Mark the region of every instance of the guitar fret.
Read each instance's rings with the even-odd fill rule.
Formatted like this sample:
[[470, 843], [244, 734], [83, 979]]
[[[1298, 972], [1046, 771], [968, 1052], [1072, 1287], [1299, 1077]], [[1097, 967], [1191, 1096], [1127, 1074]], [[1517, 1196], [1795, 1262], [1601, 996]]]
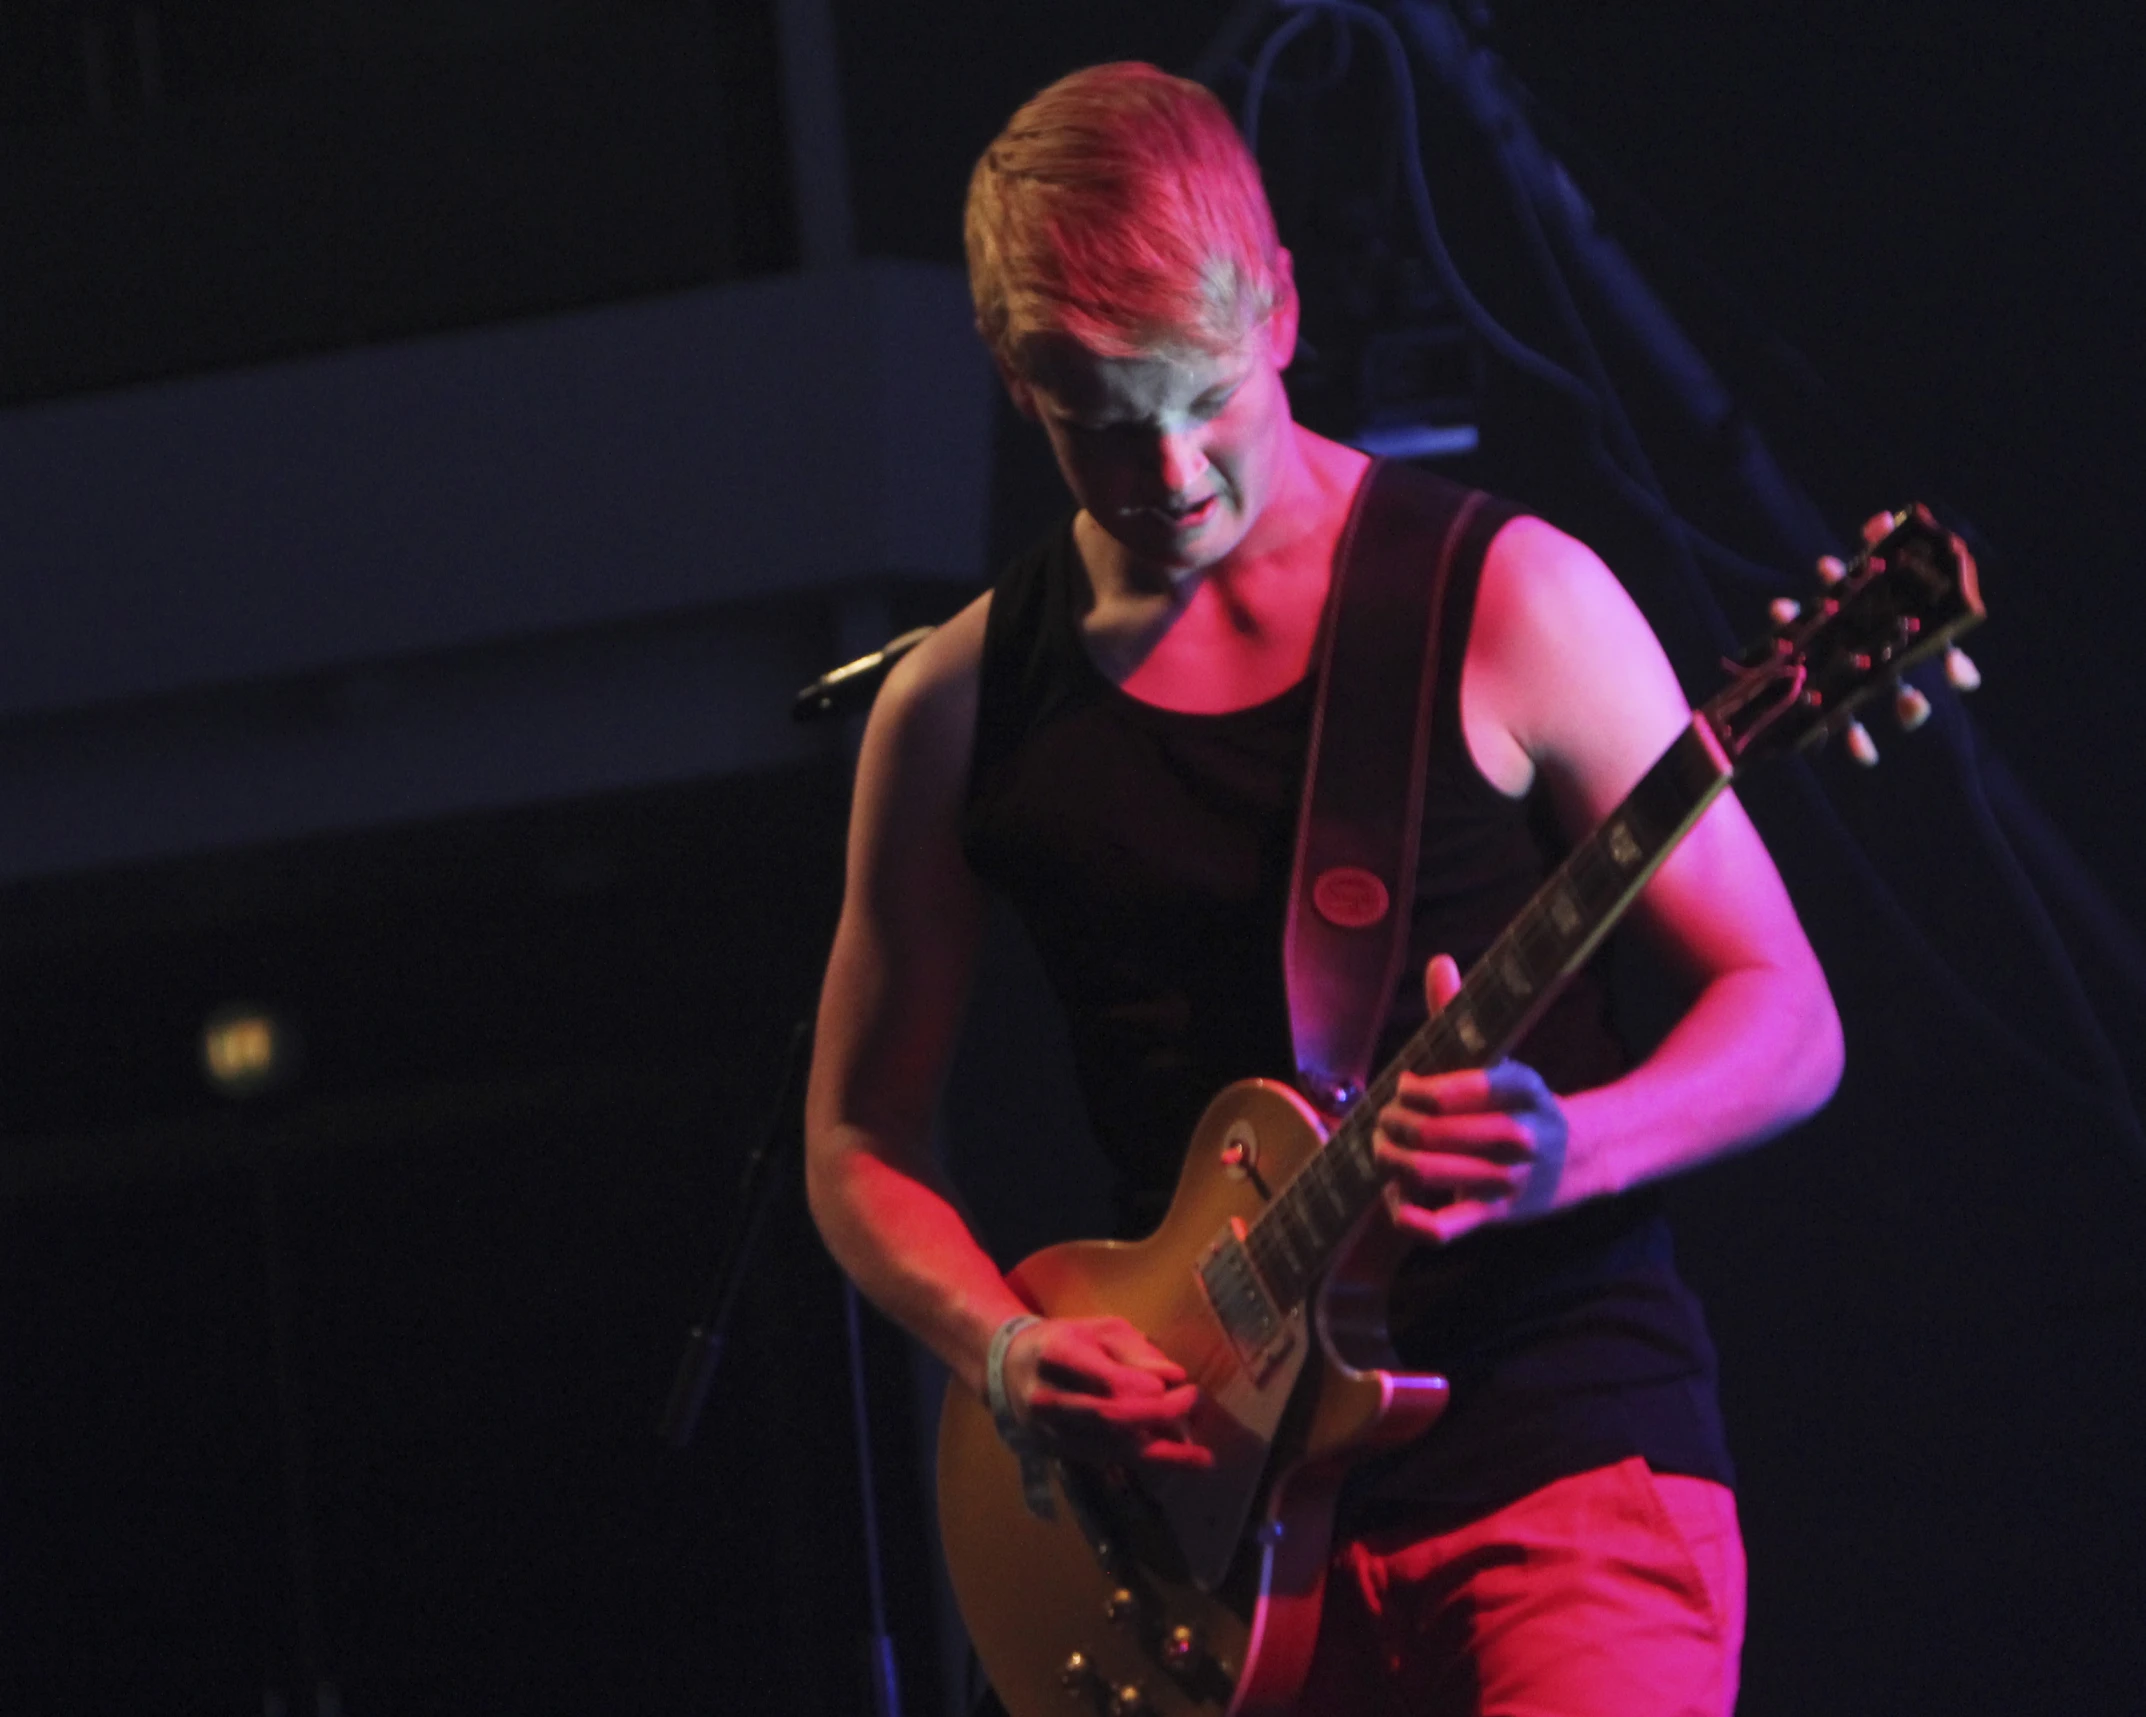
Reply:
[[1568, 939], [1576, 938], [1582, 928], [1583, 920], [1579, 906], [1569, 885], [1559, 875], [1550, 885], [1552, 891], [1546, 904], [1549, 920], [1561, 936]]
[[1507, 951], [1499, 963], [1498, 975], [1507, 990], [1515, 999], [1524, 1001], [1533, 995], [1536, 986], [1525, 959], [1518, 947]]
[[1528, 913], [1515, 925], [1512, 935], [1523, 951], [1527, 962], [1538, 975], [1538, 982], [1548, 982], [1563, 970], [1568, 955], [1577, 942], [1577, 919], [1570, 928], [1560, 925], [1548, 913]]
[[1274, 1206], [1279, 1239], [1289, 1264], [1292, 1277], [1308, 1276], [1310, 1261], [1317, 1256], [1317, 1234], [1307, 1229], [1301, 1198], [1284, 1195]]
[[1456, 1016], [1457, 1001], [1439, 1015], [1433, 1017], [1402, 1051], [1402, 1063], [1417, 1074], [1430, 1074], [1463, 1065], [1461, 1045], [1454, 1024]]
[[[1312, 1193], [1316, 1193], [1335, 1217], [1348, 1216], [1348, 1200], [1341, 1198], [1341, 1190], [1335, 1184], [1341, 1160], [1331, 1145], [1305, 1165], [1305, 1199], [1308, 1205]], [[1305, 1211], [1305, 1221], [1316, 1221], [1308, 1207]]]
[[1365, 1106], [1337, 1142], [1340, 1153], [1334, 1156], [1339, 1172], [1346, 1177], [1348, 1194], [1360, 1197], [1366, 1189], [1377, 1184], [1379, 1173], [1374, 1154], [1376, 1111], [1391, 1100], [1399, 1081], [1388, 1079], [1365, 1098]]
[[[1314, 1251], [1323, 1249], [1330, 1239], [1317, 1195], [1324, 1194], [1330, 1198], [1327, 1177], [1322, 1173], [1315, 1173], [1293, 1200], [1294, 1219], [1303, 1231]], [[1310, 1165], [1315, 1171], [1321, 1168], [1325, 1156], [1322, 1152]]]
[[1450, 1020], [1452, 1031], [1470, 1055], [1479, 1055], [1487, 1048], [1488, 1038], [1478, 1023], [1474, 1010], [1458, 1005], [1448, 1007], [1446, 1018]]
[[1603, 842], [1598, 838], [1587, 842], [1575, 850], [1570, 863], [1570, 871], [1590, 917], [1599, 916], [1623, 889], [1624, 873], [1609, 855]]
[[1330, 1193], [1337, 1229], [1344, 1233], [1376, 1189], [1381, 1177], [1371, 1150], [1377, 1110], [1390, 1098], [1390, 1089], [1382, 1095], [1375, 1084], [1320, 1155], [1330, 1170]]
[[1354, 1213], [1349, 1199], [1341, 1183], [1348, 1166], [1347, 1157], [1341, 1152], [1331, 1148], [1314, 1159], [1315, 1181], [1335, 1217], [1345, 1226]]

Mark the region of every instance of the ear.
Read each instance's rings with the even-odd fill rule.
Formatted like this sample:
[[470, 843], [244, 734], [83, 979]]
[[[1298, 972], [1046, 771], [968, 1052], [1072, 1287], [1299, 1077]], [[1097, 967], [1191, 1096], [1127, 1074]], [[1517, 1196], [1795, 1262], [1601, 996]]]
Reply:
[[991, 353], [993, 364], [1016, 410], [1024, 417], [1032, 421], [1039, 421], [1032, 385], [1003, 354], [994, 349]]
[[1266, 320], [1265, 333], [1269, 357], [1277, 370], [1286, 370], [1294, 360], [1298, 333], [1300, 308], [1293, 276], [1293, 259], [1285, 247], [1277, 252], [1280, 278], [1276, 301]]

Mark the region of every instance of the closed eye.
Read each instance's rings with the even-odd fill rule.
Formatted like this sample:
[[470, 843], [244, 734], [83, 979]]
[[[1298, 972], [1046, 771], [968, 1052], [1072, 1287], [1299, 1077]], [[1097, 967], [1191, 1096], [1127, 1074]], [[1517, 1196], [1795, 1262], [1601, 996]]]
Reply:
[[1221, 412], [1243, 385], [1241, 381], [1212, 390], [1195, 402], [1190, 414], [1203, 421], [1210, 420]]

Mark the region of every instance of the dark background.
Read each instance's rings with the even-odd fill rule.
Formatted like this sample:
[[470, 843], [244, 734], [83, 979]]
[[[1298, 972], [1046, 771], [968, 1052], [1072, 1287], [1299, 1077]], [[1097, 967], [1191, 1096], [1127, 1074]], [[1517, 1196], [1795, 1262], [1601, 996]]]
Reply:
[[[46, 1713], [310, 1709], [324, 1679], [348, 1712], [863, 1710], [862, 1584], [836, 1284], [793, 1199], [778, 1208], [700, 1441], [673, 1456], [649, 1432], [795, 1016], [809, 1004], [836, 897], [846, 767], [836, 745], [818, 766], [9, 886], [0, 895], [0, 1710]], [[1974, 645], [1988, 688], [1869, 778], [1830, 758], [1749, 791], [1832, 974], [1851, 1033], [1848, 1084], [1819, 1124], [1682, 1188], [1684, 1255], [1713, 1308], [1754, 1566], [1745, 1712], [2131, 1712], [2145, 1683], [2146, 1390], [2138, 1133], [2076, 1011], [2082, 993], [2135, 1078], [2146, 1034], [2120, 959], [2146, 904], [2134, 856], [2140, 725], [2128, 669], [2141, 595], [2141, 55], [2115, 5], [1682, 3], [1626, 8], [1505, 0], [1492, 35], [1562, 155], [1845, 534], [1866, 511], [1922, 494], [1978, 533], [1993, 620]], [[778, 272], [796, 261], [769, 7], [748, 4], [110, 5], [0, 0], [0, 406]], [[835, 5], [859, 252], [954, 262], [968, 164], [1017, 101], [1071, 65], [1125, 56], [1187, 69], [1233, 18], [1222, 4], [863, 5]], [[910, 1472], [900, 1349], [873, 1325], [896, 1616], [913, 1708], [938, 1709], [922, 1500]], [[280, 1003], [305, 1023], [307, 1074], [290, 1093], [237, 1111], [202, 1090], [192, 1057], [200, 1017], [236, 995]], [[949, 1126], [978, 1169], [995, 1098], [1026, 1104], [1031, 1141], [1072, 1130], [1006, 1074], [1051, 1028], [1018, 997], [986, 1009]], [[1015, 546], [1057, 505], [1047, 462], [1010, 420], [1002, 433], [993, 541]], [[1992, 840], [1977, 757], [1996, 755], [2046, 814], [2050, 852]], [[1674, 638], [1679, 585], [1612, 521], [1606, 546]], [[2057, 886], [2068, 852], [2093, 886]]]

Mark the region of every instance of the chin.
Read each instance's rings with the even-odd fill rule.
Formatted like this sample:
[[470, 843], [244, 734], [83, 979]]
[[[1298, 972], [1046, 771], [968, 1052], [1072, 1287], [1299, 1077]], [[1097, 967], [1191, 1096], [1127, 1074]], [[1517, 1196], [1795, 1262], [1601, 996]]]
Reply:
[[1172, 530], [1147, 521], [1127, 521], [1126, 528], [1116, 533], [1131, 551], [1148, 560], [1179, 570], [1201, 570], [1222, 560], [1237, 547], [1244, 534], [1231, 517], [1220, 514], [1203, 522], [1198, 528], [1187, 531]]

